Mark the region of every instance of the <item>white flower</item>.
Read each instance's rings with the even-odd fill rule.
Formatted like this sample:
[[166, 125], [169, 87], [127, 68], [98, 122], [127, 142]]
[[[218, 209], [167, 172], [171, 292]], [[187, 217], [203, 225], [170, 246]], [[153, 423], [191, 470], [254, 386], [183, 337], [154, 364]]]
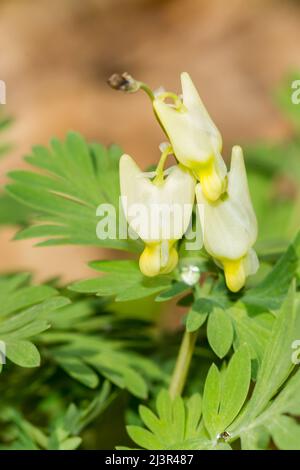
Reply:
[[120, 185], [124, 214], [131, 229], [145, 242], [146, 246], [139, 261], [141, 271], [147, 276], [154, 276], [158, 274], [171, 272], [178, 263], [178, 255], [174, 245], [177, 239], [181, 239], [188, 227], [191, 218], [195, 194], [195, 180], [188, 170], [179, 164], [167, 170], [167, 176], [163, 177], [166, 172], [162, 172], [161, 167], [153, 181], [149, 178], [154, 174], [148, 175], [142, 172], [129, 155], [122, 155], [120, 162]]
[[[154, 110], [159, 121], [167, 135], [172, 145], [176, 158], [185, 166], [193, 170], [196, 176], [201, 183], [203, 192], [208, 199], [213, 200], [217, 200], [226, 188], [226, 166], [221, 156], [222, 140], [220, 133], [210, 117], [190, 77], [187, 73], [181, 73], [182, 95], [182, 99], [173, 93], [161, 93], [156, 95], [153, 104]], [[164, 101], [168, 98], [172, 99], [174, 104], [169, 104]]]
[[204, 237], [204, 245], [207, 251], [224, 270], [226, 282], [229, 289], [234, 292], [240, 290], [244, 285], [247, 276], [256, 272], [258, 268], [258, 260], [255, 252], [252, 248], [257, 238], [257, 223], [249, 192], [247, 179], [242, 150], [239, 146], [235, 146], [232, 150], [231, 167], [228, 176], [228, 183], [227, 194], [223, 196], [216, 202], [208, 202], [199, 183], [196, 187], [196, 195], [198, 204], [203, 204], [204, 210], [199, 210]]

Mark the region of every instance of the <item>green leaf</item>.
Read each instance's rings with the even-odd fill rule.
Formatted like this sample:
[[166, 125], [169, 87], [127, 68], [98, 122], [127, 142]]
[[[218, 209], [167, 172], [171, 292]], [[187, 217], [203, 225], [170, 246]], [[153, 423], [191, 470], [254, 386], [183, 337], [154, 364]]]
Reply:
[[299, 268], [300, 250], [300, 231], [294, 240], [290, 245], [286, 252], [282, 256], [276, 264], [272, 271], [267, 276], [259, 285], [247, 291], [241, 300], [247, 304], [260, 306], [269, 310], [278, 309], [282, 303], [286, 295], [291, 282], [295, 276]]
[[217, 367], [213, 364], [210, 369], [206, 379], [203, 398], [203, 416], [206, 427], [213, 441], [217, 440], [220, 434], [224, 432], [238, 414], [244, 403], [249, 389], [251, 374], [251, 365], [249, 353], [247, 347], [243, 347], [234, 353], [226, 369], [220, 373]]
[[[11, 332], [5, 334], [4, 336], [6, 340], [7, 341], [24, 339], [33, 337], [46, 330], [50, 328], [50, 324], [46, 321], [41, 321], [37, 320], [26, 325]], [[3, 338], [3, 333], [2, 336]]]
[[189, 332], [193, 332], [198, 330], [205, 322], [207, 317], [207, 313], [202, 313], [198, 311], [194, 310], [193, 306], [188, 313], [186, 321], [186, 330]]
[[6, 343], [6, 354], [9, 359], [16, 364], [22, 367], [38, 367], [40, 364], [40, 355], [35, 345], [28, 341], [10, 341]]
[[[4, 131], [10, 126], [12, 122], [12, 118], [11, 117], [3, 116], [1, 112], [0, 119], [0, 132]], [[0, 158], [7, 154], [11, 149], [12, 148], [11, 144], [4, 142], [3, 144], [1, 141], [0, 148]]]
[[138, 299], [150, 296], [169, 288], [171, 281], [170, 276], [158, 276], [154, 278], [147, 278], [141, 273], [137, 262], [129, 260], [122, 261], [96, 261], [89, 264], [95, 269], [109, 274], [99, 278], [94, 278], [77, 282], [68, 287], [72, 291], [84, 293], [93, 293], [102, 296], [115, 296], [117, 301], [126, 301]]
[[[295, 287], [293, 283], [274, 323], [271, 335], [267, 344], [257, 377], [257, 381], [252, 395], [244, 410], [229, 427], [228, 431], [232, 439], [238, 436], [242, 439], [243, 448], [258, 448], [258, 436], [262, 428], [267, 428], [270, 433], [275, 435], [278, 440], [278, 445], [286, 446], [288, 441], [287, 432], [299, 433], [295, 429], [296, 424], [282, 420], [282, 415], [287, 413], [294, 414], [299, 414], [299, 397], [300, 375], [299, 371], [287, 380], [293, 369], [294, 365], [291, 360], [293, 341], [300, 336], [300, 305], [295, 299]], [[293, 436], [290, 434], [290, 442], [293, 443]]]
[[219, 434], [220, 428], [218, 413], [221, 397], [221, 378], [220, 373], [216, 365], [213, 363], [209, 370], [205, 383], [203, 398], [203, 417], [205, 425], [211, 437], [214, 438]]
[[169, 300], [191, 289], [191, 287], [183, 282], [175, 282], [175, 283], [171, 285], [170, 289], [165, 290], [165, 291], [157, 296], [155, 300], [159, 302], [161, 302]]
[[[0, 225], [14, 225], [23, 226], [27, 224], [29, 220], [31, 212], [30, 209], [18, 202], [7, 194], [0, 194], [0, 205], [1, 209], [0, 214]], [[1, 155], [1, 149], [0, 152]]]
[[186, 422], [186, 434], [191, 438], [197, 437], [199, 423], [201, 418], [202, 410], [202, 399], [200, 394], [193, 394], [186, 402], [187, 413]]
[[268, 450], [269, 446], [270, 439], [270, 435], [267, 429], [262, 426], [261, 427], [257, 427], [251, 430], [246, 434], [242, 434], [241, 439], [241, 446], [242, 450]]
[[141, 398], [147, 398], [148, 392], [148, 388], [146, 383], [142, 376], [133, 370], [134, 369], [127, 368], [125, 369], [124, 370], [124, 384], [127, 389], [134, 395]]
[[235, 336], [234, 341], [234, 348], [237, 349], [243, 344], [247, 344], [250, 352], [251, 358], [257, 360], [259, 366], [260, 365], [263, 357], [266, 345], [269, 339], [273, 324], [275, 319], [273, 315], [266, 313], [250, 316], [245, 308], [241, 304], [227, 310], [227, 313], [230, 315], [234, 329]]
[[63, 441], [59, 446], [59, 450], [73, 450], [77, 449], [80, 445], [82, 441], [82, 438], [78, 437], [72, 437]]
[[237, 350], [231, 358], [223, 378], [222, 387], [222, 394], [219, 412], [221, 420], [223, 431], [228, 427], [237, 415], [242, 407], [248, 394], [251, 377], [251, 362], [248, 347], [244, 346]]
[[273, 440], [277, 447], [282, 450], [300, 450], [300, 425], [293, 418], [286, 416], [279, 416], [272, 420], [272, 421], [268, 427], [269, 431], [272, 435]]
[[116, 301], [130, 301], [147, 297], [151, 296], [168, 288], [170, 284], [170, 277], [158, 276], [154, 278], [147, 278], [145, 277], [135, 284], [130, 286], [128, 289], [120, 293], [116, 297]]
[[[71, 377], [90, 388], [95, 388], [99, 383], [99, 379], [97, 375], [93, 370], [93, 369], [79, 359], [75, 357], [58, 357], [56, 358], [60, 365]], [[54, 356], [55, 359], [55, 353]]]
[[192, 332], [198, 330], [204, 323], [207, 317], [208, 313], [210, 313], [214, 307], [214, 303], [210, 299], [202, 298], [197, 298], [193, 304], [187, 315], [186, 322], [186, 328], [188, 332]]
[[70, 303], [69, 299], [58, 296], [58, 292], [50, 286], [28, 286], [29, 277], [26, 273], [10, 276], [0, 276], [0, 301], [1, 305], [0, 314], [0, 340], [5, 346], [5, 354], [9, 360], [22, 367], [36, 367], [40, 365], [40, 355], [35, 345], [30, 340], [51, 327], [46, 315], [60, 309]]
[[5, 116], [2, 115], [0, 119], [0, 130], [1, 132], [11, 126], [13, 119], [11, 117]]
[[149, 431], [140, 427], [136, 426], [127, 426], [126, 428], [129, 436], [136, 444], [145, 449], [152, 450], [160, 450], [164, 449], [164, 446], [162, 445], [157, 437]]
[[[42, 237], [47, 239], [39, 245], [64, 244], [84, 244], [133, 251], [139, 251], [142, 243], [130, 239], [126, 240], [118, 237], [119, 207], [119, 187], [118, 164], [122, 151], [116, 145], [107, 149], [99, 145], [88, 145], [78, 133], [70, 132], [63, 143], [53, 138], [49, 150], [39, 146], [33, 148], [32, 153], [26, 160], [35, 167], [43, 170], [46, 174], [20, 170], [11, 172], [9, 177], [13, 180], [6, 188], [9, 194], [15, 199], [31, 208], [39, 214], [39, 224], [25, 229], [18, 234], [17, 238], [22, 239], [34, 237]], [[109, 237], [101, 239], [97, 237], [96, 230], [100, 218], [96, 214], [96, 209], [101, 204], [110, 204], [114, 213], [105, 211], [102, 216], [107, 217], [108, 223], [117, 224], [116, 233]], [[40, 222], [46, 220], [46, 225]]]
[[109, 384], [105, 381], [100, 389], [96, 394], [95, 398], [82, 408], [78, 408], [76, 405], [72, 404], [65, 410], [61, 410], [55, 409], [55, 413], [59, 412], [44, 426], [42, 430], [27, 420], [13, 408], [6, 408], [6, 423], [13, 429], [13, 433], [9, 435], [9, 440], [14, 439], [12, 443], [6, 446], [5, 449], [10, 450], [72, 450], [78, 448], [83, 439], [77, 435], [103, 412], [115, 397], [111, 392]]
[[98, 375], [99, 373], [120, 388], [126, 388], [134, 395], [141, 398], [146, 398], [148, 391], [148, 385], [145, 379], [165, 380], [165, 376], [150, 358], [141, 357], [137, 354], [126, 350], [120, 342], [106, 339], [98, 333], [94, 334], [85, 335], [74, 329], [70, 331], [52, 329], [52, 331], [40, 335], [39, 339], [46, 349], [48, 355], [72, 377], [90, 388], [95, 388], [99, 382]]
[[0, 324], [0, 336], [12, 335], [15, 337], [20, 335], [20, 330], [22, 331], [22, 335], [24, 335], [24, 327], [29, 329], [25, 330], [28, 338], [38, 333], [33, 332], [36, 329], [42, 331], [47, 329], [49, 325], [47, 321], [49, 317], [50, 313], [56, 312], [60, 313], [59, 309], [71, 303], [70, 300], [64, 297], [57, 296], [43, 301], [37, 305], [32, 306], [24, 310], [13, 315], [4, 322]]
[[48, 286], [30, 286], [28, 287], [21, 288], [17, 291], [15, 291], [13, 296], [8, 296], [0, 293], [1, 306], [0, 317], [5, 317], [14, 312], [47, 299], [57, 294], [56, 290]]
[[[267, 345], [262, 363], [258, 374], [256, 386], [252, 396], [248, 411], [251, 415], [260, 413], [264, 408], [283, 382], [284, 382], [291, 371], [293, 366], [291, 362], [291, 345], [297, 334], [297, 312], [295, 302], [295, 294], [293, 286], [281, 307], [277, 320], [274, 324], [271, 338]], [[298, 334], [300, 332], [298, 325]]]
[[139, 426], [127, 426], [127, 430], [130, 437], [136, 444], [145, 449], [154, 450], [182, 450], [219, 449], [223, 448], [230, 449], [228, 444], [223, 445], [210, 440], [205, 430], [201, 418], [202, 404], [201, 395], [195, 394], [186, 400], [178, 396], [173, 401], [166, 390], [161, 390], [156, 399], [156, 404], [157, 414], [144, 406], [139, 406], [139, 413], [143, 422], [148, 429], [143, 428]]
[[209, 316], [208, 320], [207, 329], [207, 335], [209, 343], [213, 350], [217, 355], [218, 357], [223, 358], [228, 352], [232, 344], [233, 338], [233, 328], [231, 319], [228, 313], [221, 309], [216, 308]]
[[203, 295], [205, 293], [200, 291], [200, 296], [197, 295], [197, 297], [188, 313], [186, 321], [186, 327], [189, 332], [195, 331], [203, 325], [208, 315], [216, 308], [228, 308], [230, 305], [227, 295], [228, 291], [223, 282], [218, 282], [212, 286], [209, 285], [210, 292], [211, 291], [209, 296]]
[[264, 415], [268, 418], [274, 414], [282, 413], [286, 413], [292, 415], [298, 416], [300, 413], [300, 405], [298, 391], [299, 393], [300, 381], [300, 370], [298, 370], [288, 381], [285, 386], [280, 393], [272, 403], [270, 407], [265, 411]]
[[21, 273], [11, 276], [0, 276], [0, 295], [4, 295], [14, 291], [16, 289], [24, 285], [29, 281], [31, 277], [29, 273]]

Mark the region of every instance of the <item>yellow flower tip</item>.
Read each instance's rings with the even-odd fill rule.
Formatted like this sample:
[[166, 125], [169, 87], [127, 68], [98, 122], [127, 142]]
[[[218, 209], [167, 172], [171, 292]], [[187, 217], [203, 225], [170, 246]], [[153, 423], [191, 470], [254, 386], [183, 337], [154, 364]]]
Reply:
[[167, 265], [163, 268], [161, 270], [161, 274], [167, 274], [173, 271], [177, 265], [178, 261], [178, 255], [177, 251], [173, 246], [170, 251], [168, 260]]
[[210, 161], [209, 163], [201, 168], [199, 168], [195, 171], [197, 178], [200, 182], [204, 196], [210, 201], [214, 201], [218, 200], [221, 195], [224, 191], [224, 182], [216, 171], [215, 166], [213, 161]]
[[222, 262], [224, 270], [225, 278], [227, 287], [233, 292], [238, 292], [245, 284], [246, 279], [246, 275], [244, 265], [244, 260], [245, 259], [241, 258], [236, 260], [223, 259]]
[[[162, 260], [162, 249], [161, 242], [157, 242], [155, 243], [147, 244], [143, 252], [140, 257], [139, 262], [139, 266], [141, 271], [144, 275], [148, 277], [152, 277], [156, 276], [160, 274], [166, 274], [171, 272], [176, 266], [178, 262], [178, 254], [176, 248], [172, 247], [169, 252], [166, 260]], [[169, 244], [172, 242], [168, 242]]]
[[139, 262], [139, 266], [141, 271], [145, 276], [152, 277], [157, 276], [160, 272], [161, 265], [160, 260], [160, 251], [159, 244], [153, 243], [146, 246], [143, 252], [140, 257]]

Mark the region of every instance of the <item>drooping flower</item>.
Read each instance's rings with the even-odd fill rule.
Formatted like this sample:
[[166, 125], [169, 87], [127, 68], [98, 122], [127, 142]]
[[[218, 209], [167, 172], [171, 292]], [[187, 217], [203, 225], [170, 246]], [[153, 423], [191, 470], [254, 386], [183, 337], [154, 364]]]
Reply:
[[[139, 263], [141, 271], [148, 277], [171, 272], [177, 264], [178, 258], [175, 242], [181, 238], [187, 229], [191, 218], [195, 194], [195, 180], [188, 170], [180, 165], [174, 166], [167, 170], [167, 177], [163, 171], [163, 165], [159, 164], [154, 180], [150, 179], [153, 174], [143, 173], [132, 158], [126, 154], [121, 157], [120, 164], [120, 182], [122, 201], [124, 213], [130, 228], [135, 233], [145, 242], [145, 248], [140, 257]], [[161, 158], [165, 159], [167, 153]]]
[[[179, 162], [193, 171], [195, 175], [201, 183], [203, 192], [208, 199], [213, 201], [217, 200], [226, 188], [226, 166], [221, 156], [222, 140], [220, 133], [210, 117], [189, 75], [185, 72], [181, 74], [182, 94], [182, 98], [172, 93], [165, 92], [157, 93], [153, 101], [153, 105], [155, 113], [160, 123], [167, 135], [173, 148], [175, 155]], [[167, 99], [172, 100], [172, 105], [166, 102]]]
[[203, 205], [201, 211], [199, 206], [199, 212], [203, 231], [204, 245], [207, 251], [224, 270], [227, 287], [232, 291], [236, 292], [244, 286], [247, 276], [253, 274], [257, 271], [259, 265], [256, 253], [252, 248], [257, 238], [257, 223], [250, 196], [247, 179], [242, 150], [239, 146], [235, 146], [232, 150], [231, 167], [228, 176], [228, 181], [227, 194], [222, 197], [216, 202], [212, 202], [208, 201], [200, 184], [196, 185], [196, 195], [198, 205]]

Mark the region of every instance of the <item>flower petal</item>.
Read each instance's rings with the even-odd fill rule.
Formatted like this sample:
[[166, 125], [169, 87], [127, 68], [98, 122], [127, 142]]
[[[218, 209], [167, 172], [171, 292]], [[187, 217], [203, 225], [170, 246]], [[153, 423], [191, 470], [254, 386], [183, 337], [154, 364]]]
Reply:
[[187, 229], [191, 218], [195, 194], [195, 180], [188, 170], [180, 165], [176, 165], [170, 168], [167, 176], [164, 180], [162, 185], [156, 185], [144, 175], [131, 157], [127, 155], [122, 155], [120, 163], [120, 180], [121, 192], [123, 199], [123, 207], [126, 219], [133, 230], [147, 243], [163, 240], [176, 240], [181, 238]]
[[219, 131], [212, 120], [206, 109], [190, 76], [186, 71], [181, 74], [181, 81], [183, 98], [183, 102], [186, 107], [195, 120], [198, 124], [202, 131], [206, 132], [209, 136], [212, 142], [212, 145], [216, 153], [220, 153], [222, 148], [222, 139], [221, 135]]
[[200, 164], [207, 162], [213, 155], [213, 148], [210, 141], [209, 136], [203, 129], [203, 127], [194, 122], [188, 111], [180, 111], [159, 99], [154, 99], [153, 106], [156, 114], [172, 145], [177, 159], [182, 163], [191, 169], [193, 162]]
[[237, 204], [228, 198], [224, 201], [220, 200], [215, 203], [210, 203], [204, 195], [200, 183], [196, 187], [197, 203], [202, 205], [202, 211], [199, 210], [204, 237], [204, 245], [209, 254], [215, 258], [222, 258], [235, 260], [244, 257], [249, 250], [253, 238], [252, 233], [252, 228], [249, 224], [246, 211]]

